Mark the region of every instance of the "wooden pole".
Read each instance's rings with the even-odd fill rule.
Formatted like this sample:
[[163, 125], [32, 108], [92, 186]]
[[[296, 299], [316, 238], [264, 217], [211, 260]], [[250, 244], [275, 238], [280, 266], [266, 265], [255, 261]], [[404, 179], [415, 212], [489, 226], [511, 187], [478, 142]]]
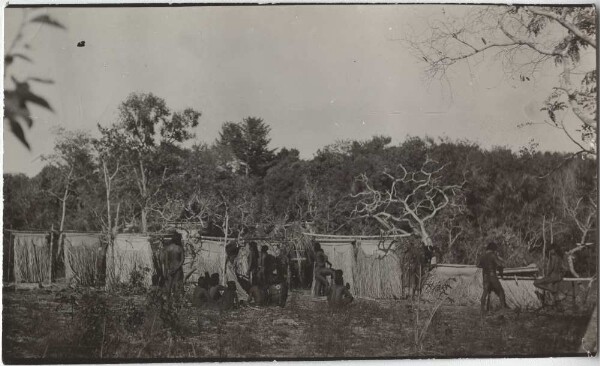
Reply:
[[54, 231], [54, 227], [53, 223], [51, 227], [50, 240], [50, 257], [49, 276], [49, 283], [52, 283], [53, 261], [54, 263], [53, 252], [53, 241], [54, 237], [53, 233]]
[[[546, 218], [544, 214], [543, 219], [543, 229], [542, 233], [543, 237], [543, 247], [542, 266], [542, 277], [545, 277], [546, 267], [546, 239], [545, 230]], [[541, 292], [546, 295], [546, 293], [545, 289]]]
[[[12, 261], [12, 271], [13, 277], [12, 275], [12, 280], [15, 281], [15, 271], [14, 250], [14, 239], [13, 237], [14, 235], [12, 231], [10, 231], [9, 236], [9, 259], [8, 257], [9, 270]], [[11, 282], [9, 280], [11, 279], [7, 278], [7, 282]], [[11, 228], [12, 230], [12, 226], [11, 224]], [[8, 274], [7, 275], [9, 278]]]

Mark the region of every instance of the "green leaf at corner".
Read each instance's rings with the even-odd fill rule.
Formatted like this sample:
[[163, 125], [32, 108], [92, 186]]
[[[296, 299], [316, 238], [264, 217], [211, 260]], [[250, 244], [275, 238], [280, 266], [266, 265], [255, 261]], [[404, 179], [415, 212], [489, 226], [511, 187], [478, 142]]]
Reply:
[[47, 15], [40, 15], [30, 20], [30, 22], [37, 22], [42, 23], [59, 28], [63, 29], [67, 28], [64, 26], [59, 22]]
[[9, 119], [11, 130], [14, 135], [26, 146], [29, 151], [30, 149], [31, 151], [30, 146], [25, 137], [24, 131], [23, 130], [19, 123], [13, 120], [14, 119]]

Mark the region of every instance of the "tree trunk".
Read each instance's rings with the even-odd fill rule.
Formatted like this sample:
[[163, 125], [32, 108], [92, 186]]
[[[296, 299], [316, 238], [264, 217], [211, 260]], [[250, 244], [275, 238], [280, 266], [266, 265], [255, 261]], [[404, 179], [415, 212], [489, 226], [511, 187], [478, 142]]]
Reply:
[[542, 229], [543, 244], [542, 263], [542, 276], [545, 276], [545, 272], [546, 263], [545, 259], [546, 253], [546, 237], [545, 233], [546, 219], [545, 215], [543, 216]]
[[419, 223], [420, 228], [419, 226], [418, 234], [423, 244], [428, 247], [432, 247], [433, 245], [433, 243], [428, 233], [427, 232], [425, 227], [423, 223]]
[[60, 240], [62, 233], [64, 229], [64, 225], [66, 214], [66, 205], [69, 194], [69, 192], [73, 170], [73, 168], [71, 168], [67, 176], [66, 184], [64, 193], [62, 201], [62, 205], [61, 218], [59, 229], [59, 237], [57, 251], [57, 258], [61, 257], [61, 253], [62, 253], [64, 249]]
[[148, 229], [147, 223], [148, 203], [147, 181], [145, 171], [144, 165], [141, 156], [139, 161], [140, 171], [140, 180], [141, 178], [140, 184], [142, 200], [141, 215], [141, 230], [143, 234], [147, 233]]
[[143, 234], [147, 233], [147, 208], [144, 206], [143, 205], [141, 212], [141, 230]]

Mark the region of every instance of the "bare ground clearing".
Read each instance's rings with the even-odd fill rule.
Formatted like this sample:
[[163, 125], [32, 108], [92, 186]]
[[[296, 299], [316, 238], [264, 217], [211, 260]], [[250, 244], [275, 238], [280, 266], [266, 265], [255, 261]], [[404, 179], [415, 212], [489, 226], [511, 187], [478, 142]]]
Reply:
[[[408, 301], [358, 299], [350, 308], [335, 312], [329, 310], [325, 301], [314, 300], [305, 292], [292, 290], [286, 308], [270, 307], [266, 308], [246, 307], [227, 312], [210, 309], [197, 309], [186, 304], [181, 306], [176, 316], [170, 316], [157, 305], [148, 305], [152, 296], [145, 294], [121, 295], [100, 291], [77, 292], [70, 290], [37, 289], [28, 291], [3, 292], [3, 362], [98, 361], [102, 359], [185, 359], [190, 360], [256, 358], [264, 359], [386, 357], [455, 357], [565, 355], [576, 353], [589, 318], [589, 312], [512, 312], [481, 317], [476, 307], [443, 305], [435, 315], [420, 347], [414, 344], [415, 307]], [[424, 319], [432, 305], [423, 303], [420, 318]]]

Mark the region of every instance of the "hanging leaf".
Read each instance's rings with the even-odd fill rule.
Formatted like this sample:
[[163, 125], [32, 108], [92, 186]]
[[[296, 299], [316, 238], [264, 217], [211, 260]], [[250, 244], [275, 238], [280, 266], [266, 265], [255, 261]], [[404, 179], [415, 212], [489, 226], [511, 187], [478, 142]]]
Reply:
[[15, 54], [7, 54], [5, 57], [5, 61], [7, 64], [11, 64], [14, 60], [14, 59], [18, 58], [22, 59], [31, 63], [33, 63], [33, 60], [26, 56], [22, 54], [18, 53], [13, 53]]
[[5, 98], [5, 112], [4, 117], [12, 121], [20, 122], [18, 120], [24, 120], [27, 124], [30, 129], [33, 124], [33, 121], [31, 117], [30, 113], [24, 101], [20, 99], [19, 95], [15, 91], [11, 90], [5, 90], [4, 94]]
[[63, 25], [49, 16], [47, 15], [40, 15], [30, 20], [30, 22], [37, 22], [45, 24], [59, 28], [63, 29], [67, 29]]
[[28, 150], [30, 150], [30, 146], [27, 141], [24, 134], [23, 130], [18, 122], [15, 121], [11, 119], [9, 119], [11, 130], [14, 135], [26, 146]]
[[52, 107], [49, 104], [45, 99], [31, 92], [28, 82], [19, 82], [15, 81], [16, 86], [15, 91], [21, 101], [26, 102], [30, 102], [38, 105], [51, 111], [53, 111]]
[[49, 84], [53, 84], [55, 82], [51, 79], [46, 78], [30, 77], [26, 79], [32, 81], [33, 81], [41, 83]]

